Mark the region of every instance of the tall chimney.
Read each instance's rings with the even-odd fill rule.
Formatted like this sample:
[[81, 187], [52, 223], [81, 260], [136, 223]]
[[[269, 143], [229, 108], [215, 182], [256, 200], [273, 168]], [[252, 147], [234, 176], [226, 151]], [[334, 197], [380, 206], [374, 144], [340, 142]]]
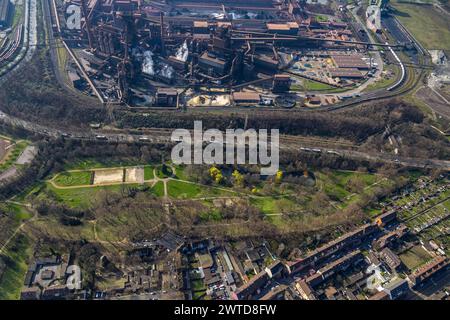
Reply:
[[162, 12], [160, 12], [160, 34], [161, 48], [161, 52], [162, 56], [165, 56], [165, 51], [164, 34], [164, 13]]

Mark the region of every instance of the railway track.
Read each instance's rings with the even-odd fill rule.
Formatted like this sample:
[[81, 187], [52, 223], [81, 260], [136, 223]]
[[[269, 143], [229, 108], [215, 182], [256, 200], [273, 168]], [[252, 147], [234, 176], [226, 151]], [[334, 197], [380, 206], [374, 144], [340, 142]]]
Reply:
[[21, 49], [19, 47], [23, 40], [23, 28], [24, 30], [23, 24], [21, 24], [17, 27], [16, 32], [16, 34], [14, 38], [14, 41], [8, 41], [8, 43], [6, 47], [1, 51], [0, 52], [0, 65], [3, 64], [7, 63], [10, 58], [16, 53], [18, 49]]

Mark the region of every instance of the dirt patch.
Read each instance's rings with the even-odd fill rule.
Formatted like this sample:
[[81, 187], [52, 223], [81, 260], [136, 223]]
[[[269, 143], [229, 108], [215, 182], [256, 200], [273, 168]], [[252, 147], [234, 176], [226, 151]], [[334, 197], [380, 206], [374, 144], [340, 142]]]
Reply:
[[0, 139], [0, 164], [3, 161], [7, 154], [8, 151], [7, 147], [11, 145], [10, 141]]
[[20, 156], [19, 157], [16, 162], [16, 164], [22, 165], [30, 163], [33, 159], [37, 153], [37, 148], [33, 146], [27, 146]]
[[125, 177], [125, 181], [128, 182], [144, 183], [144, 168], [138, 167], [134, 168], [127, 168], [126, 170]]
[[96, 170], [94, 174], [94, 180], [93, 184], [95, 185], [102, 184], [115, 183], [119, 183], [123, 182], [124, 173], [124, 169], [106, 169], [102, 170]]
[[422, 87], [416, 92], [416, 96], [423, 101], [429, 106], [437, 113], [445, 117], [450, 119], [450, 107], [445, 101], [429, 88], [427, 87]]
[[0, 173], [0, 181], [6, 180], [15, 176], [17, 172], [17, 169], [14, 165], [3, 172]]

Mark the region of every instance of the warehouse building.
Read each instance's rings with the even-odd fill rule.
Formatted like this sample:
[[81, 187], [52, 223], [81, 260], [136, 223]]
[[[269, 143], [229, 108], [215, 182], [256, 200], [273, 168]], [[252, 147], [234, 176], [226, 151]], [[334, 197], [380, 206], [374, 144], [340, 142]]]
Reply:
[[367, 70], [369, 69], [369, 65], [363, 60], [361, 55], [331, 55], [331, 59], [333, 60], [334, 65], [338, 68], [353, 68], [361, 70]]
[[329, 69], [330, 76], [334, 78], [336, 77], [341, 78], [346, 78], [359, 79], [364, 77], [363, 73], [357, 69], [353, 68], [333, 68]]
[[238, 105], [251, 105], [258, 104], [260, 101], [260, 94], [255, 92], [233, 92], [232, 96], [233, 98], [234, 103]]
[[225, 74], [226, 71], [228, 67], [228, 62], [218, 57], [213, 54], [208, 52], [204, 52], [199, 58], [198, 62], [201, 69], [208, 73], [212, 72], [221, 75]]

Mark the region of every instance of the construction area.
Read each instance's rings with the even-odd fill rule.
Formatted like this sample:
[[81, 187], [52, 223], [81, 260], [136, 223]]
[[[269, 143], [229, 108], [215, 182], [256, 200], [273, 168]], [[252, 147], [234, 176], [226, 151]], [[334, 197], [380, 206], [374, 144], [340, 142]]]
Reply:
[[[369, 54], [375, 46], [362, 36], [358, 29], [342, 10], [324, 19], [309, 12], [296, 0], [200, 0], [196, 1], [182, 0], [149, 1], [133, 0], [77, 0], [65, 1], [53, 0], [52, 18], [54, 35], [59, 36], [72, 59], [65, 66], [67, 78], [75, 88], [89, 95], [95, 96], [103, 103], [110, 105], [123, 105], [131, 107], [164, 107], [169, 108], [249, 106], [272, 107], [312, 106], [335, 103], [346, 98], [332, 93], [352, 90], [372, 78], [380, 67]], [[79, 28], [74, 28], [70, 13], [76, 12], [77, 7], [82, 16]], [[318, 97], [314, 93], [325, 88], [332, 94], [328, 97]]]

